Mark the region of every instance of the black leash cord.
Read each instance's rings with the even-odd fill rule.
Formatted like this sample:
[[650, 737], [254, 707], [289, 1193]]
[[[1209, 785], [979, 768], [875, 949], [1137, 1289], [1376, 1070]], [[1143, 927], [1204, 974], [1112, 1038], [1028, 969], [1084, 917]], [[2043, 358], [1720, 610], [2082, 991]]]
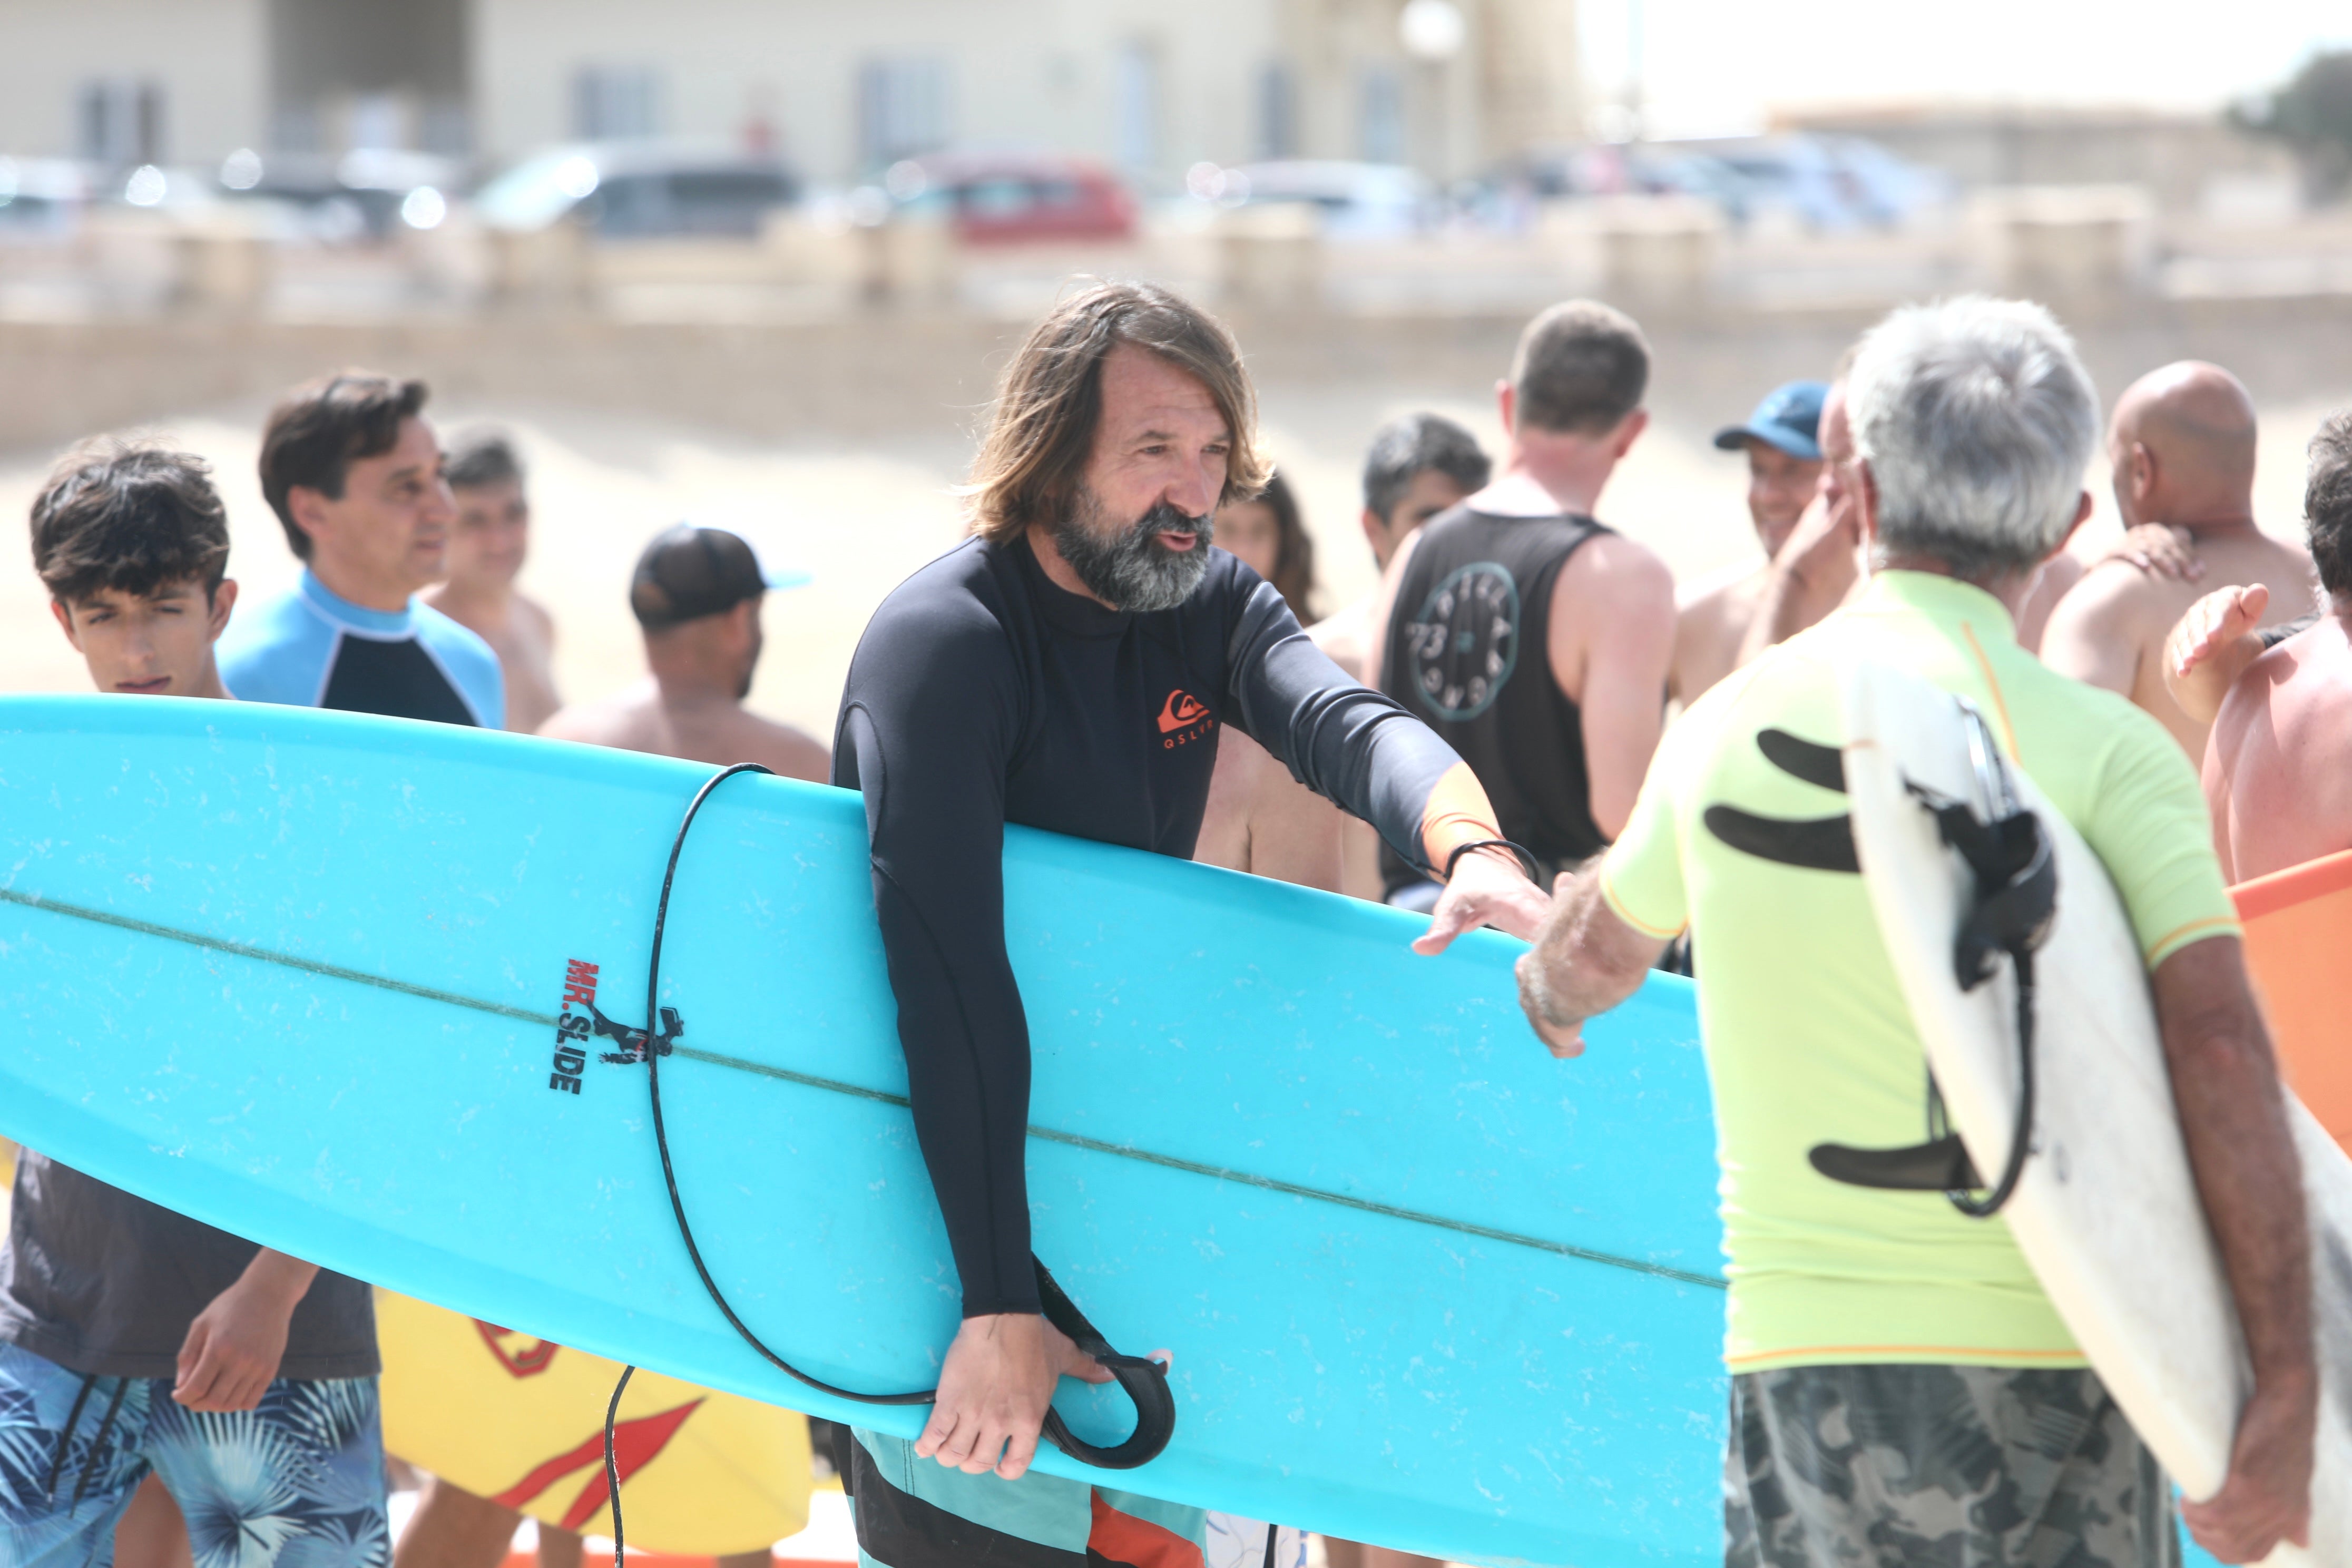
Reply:
[[670, 1205], [688, 1254], [706, 1290], [735, 1331], [769, 1363], [803, 1384], [824, 1393], [863, 1403], [893, 1405], [932, 1404], [937, 1389], [894, 1394], [868, 1394], [837, 1387], [801, 1371], [771, 1349], [737, 1314], [711, 1274], [700, 1252], [682, 1203], [667, 1134], [658, 1080], [658, 1052], [656, 1048], [660, 972], [667, 917], [677, 866], [692, 824], [712, 793], [728, 779], [745, 773], [771, 774], [772, 771], [753, 763], [729, 766], [709, 778], [693, 798], [676, 834], [666, 869], [654, 925], [648, 965], [646, 1057], [652, 1122]]
[[615, 1430], [617, 1412], [624, 1393], [635, 1368], [625, 1364], [610, 1399], [604, 1427], [604, 1455], [614, 1536], [614, 1568], [623, 1568], [624, 1539], [620, 1479], [615, 1454]]
[[1978, 1199], [1962, 1191], [1947, 1192], [1948, 1199], [1960, 1214], [1974, 1218], [1989, 1218], [2000, 1212], [2011, 1199], [2021, 1179], [2030, 1150], [2034, 1120], [2036, 1091], [2034, 1035], [2035, 1026], [2033, 959], [2030, 949], [2011, 952], [2016, 992], [2016, 1022], [2020, 1070], [2019, 1098], [2010, 1146], [2001, 1174], [1987, 1197]]
[[[658, 1081], [660, 967], [667, 911], [678, 863], [693, 822], [712, 793], [728, 779], [745, 773], [772, 773], [757, 763], [728, 766], [709, 778], [694, 795], [677, 831], [667, 865], [651, 938], [644, 1047], [653, 1128], [670, 1205], [687, 1252], [708, 1294], [740, 1337], [771, 1364], [810, 1388], [854, 1402], [881, 1405], [920, 1405], [936, 1402], [937, 1388], [891, 1394], [865, 1394], [830, 1384], [797, 1368], [768, 1346], [736, 1313], [706, 1265], [685, 1211], [667, 1141]], [[1133, 1468], [1159, 1455], [1171, 1436], [1176, 1413], [1161, 1363], [1116, 1352], [1060, 1289], [1041, 1264], [1035, 1264], [1045, 1317], [1108, 1371], [1137, 1406], [1138, 1426], [1129, 1440], [1108, 1450], [1082, 1442], [1068, 1431], [1058, 1412], [1047, 1410], [1041, 1434], [1075, 1458], [1105, 1468]], [[615, 1527], [615, 1568], [619, 1568], [620, 1485], [614, 1456], [614, 1429], [620, 1393], [617, 1385], [606, 1421], [605, 1445]]]

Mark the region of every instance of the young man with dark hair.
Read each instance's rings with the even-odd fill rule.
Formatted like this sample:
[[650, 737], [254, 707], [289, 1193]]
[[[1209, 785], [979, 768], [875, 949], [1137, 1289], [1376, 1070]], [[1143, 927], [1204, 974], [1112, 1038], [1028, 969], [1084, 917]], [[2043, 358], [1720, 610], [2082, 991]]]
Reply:
[[[1496, 397], [1509, 441], [1502, 477], [1404, 542], [1378, 616], [1383, 632], [1365, 678], [1429, 724], [1467, 760], [1498, 811], [1504, 835], [1532, 851], [1549, 877], [1598, 853], [1625, 824], [1660, 734], [1675, 623], [1672, 574], [1651, 552], [1607, 529], [1591, 515], [1615, 468], [1646, 426], [1647, 345], [1636, 323], [1611, 307], [1581, 300], [1550, 307], [1528, 326]], [[1438, 890], [1419, 869], [1393, 853], [1382, 857], [1389, 901], [1425, 909]]]
[[259, 466], [263, 489], [304, 570], [299, 586], [237, 623], [225, 638], [220, 661], [228, 685], [245, 699], [498, 728], [504, 722], [504, 684], [497, 657], [482, 638], [414, 597], [443, 575], [455, 508], [435, 432], [421, 414], [427, 394], [424, 383], [347, 371], [296, 389], [272, 411], [265, 430]]
[[642, 631], [648, 669], [647, 678], [609, 698], [563, 708], [540, 727], [543, 736], [728, 765], [756, 762], [786, 777], [827, 782], [831, 759], [825, 746], [800, 730], [767, 720], [743, 709], [763, 646], [760, 616], [770, 583], [748, 543], [726, 531], [681, 525], [658, 534], [642, 553], [633, 574], [629, 605]]
[[[29, 1568], [76, 1568], [111, 1558], [115, 1530], [147, 1476], [159, 1476], [188, 1521], [197, 1563], [380, 1565], [389, 1553], [375, 1374], [379, 1372], [370, 1287], [216, 1230], [25, 1150], [18, 1158], [6, 1246], [0, 1249], [0, 1522], [9, 1563]], [[201, 458], [153, 446], [104, 440], [71, 452], [47, 479], [30, 513], [33, 556], [59, 622], [101, 691], [227, 698], [212, 650], [235, 604], [226, 514]]]
[[424, 602], [480, 636], [493, 648], [504, 675], [508, 729], [531, 733], [562, 706], [551, 674], [554, 622], [547, 611], [515, 587], [529, 553], [531, 517], [522, 465], [509, 437], [497, 429], [478, 427], [459, 432], [450, 444], [444, 472], [456, 501], [456, 519], [446, 556], [446, 580], [424, 594]]
[[1263, 484], [1252, 388], [1230, 334], [1187, 301], [1150, 285], [1101, 285], [1062, 302], [1012, 358], [972, 475], [976, 536], [921, 569], [886, 598], [860, 642], [846, 681], [835, 744], [835, 782], [866, 793], [876, 903], [907, 1061], [912, 1112], [961, 1281], [964, 1320], [946, 1353], [931, 1417], [916, 1443], [857, 1431], [848, 1471], [863, 1555], [896, 1568], [959, 1568], [976, 1561], [1199, 1564], [1203, 1511], [1028, 1469], [1058, 1376], [1110, 1377], [1041, 1314], [1024, 1158], [1030, 1066], [1029, 1033], [1006, 949], [1002, 880], [1003, 827], [1013, 822], [1181, 858], [1195, 847], [1223, 725], [1239, 724], [1309, 786], [1369, 821], [1447, 885], [1421, 952], [1486, 923], [1522, 931], [1544, 899], [1505, 848], [1477, 783], [1450, 749], [1390, 700], [1354, 683], [1307, 641], [1278, 592], [1229, 553], [1209, 548], [1216, 507]]
[[[1492, 462], [1470, 432], [1441, 416], [1423, 411], [1391, 419], [1374, 433], [1362, 472], [1360, 524], [1378, 568], [1384, 574], [1403, 542], [1433, 518], [1448, 510], [1489, 482]], [[1309, 639], [1350, 676], [1361, 680], [1380, 629], [1374, 618], [1381, 593], [1378, 584], [1352, 603], [1307, 628]], [[1361, 821], [1350, 818], [1340, 822], [1339, 891], [1377, 903], [1385, 897], [1379, 836]]]
[[[1488, 483], [1492, 463], [1468, 430], [1433, 413], [1415, 413], [1390, 421], [1374, 433], [1364, 464], [1360, 524], [1378, 568], [1384, 572], [1406, 537]], [[1370, 619], [1379, 596], [1377, 588], [1308, 628], [1309, 637], [1341, 668], [1360, 679], [1375, 631]]]

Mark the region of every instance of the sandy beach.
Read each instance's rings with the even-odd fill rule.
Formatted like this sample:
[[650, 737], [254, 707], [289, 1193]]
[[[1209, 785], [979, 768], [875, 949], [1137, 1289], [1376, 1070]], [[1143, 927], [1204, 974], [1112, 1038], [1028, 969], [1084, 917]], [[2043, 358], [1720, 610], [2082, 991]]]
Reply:
[[[642, 651], [624, 598], [630, 568], [646, 539], [682, 519], [732, 529], [751, 540], [768, 566], [811, 572], [811, 585], [772, 595], [763, 616], [768, 645], [751, 705], [826, 738], [855, 641], [879, 599], [908, 573], [961, 536], [957, 487], [971, 450], [969, 432], [943, 420], [889, 447], [808, 438], [764, 444], [666, 420], [656, 410], [636, 419], [555, 408], [487, 407], [455, 402], [429, 409], [444, 432], [486, 419], [515, 433], [530, 463], [538, 531], [522, 586], [551, 610], [560, 629], [555, 670], [567, 699], [598, 697], [642, 675]], [[1404, 388], [1269, 389], [1265, 396], [1265, 440], [1297, 489], [1317, 549], [1326, 611], [1370, 588], [1374, 567], [1357, 527], [1360, 446], [1381, 417], [1428, 406], [1464, 421], [1493, 449], [1502, 435], [1490, 407], [1462, 397], [1417, 398]], [[1751, 558], [1741, 459], [1710, 447], [1711, 429], [1661, 421], [1638, 444], [1603, 499], [1603, 520], [1658, 551], [1684, 581]], [[262, 407], [243, 405], [178, 413], [143, 426], [210, 458], [232, 517], [232, 572], [248, 596], [283, 590], [298, 569], [254, 477]], [[0, 691], [75, 691], [87, 684], [80, 662], [58, 631], [21, 542], [0, 563]], [[2266, 528], [2299, 532], [2304, 442], [2330, 405], [2315, 402], [2265, 409], [2257, 504]], [[20, 527], [53, 454], [21, 449], [0, 456], [0, 511]], [[2088, 479], [2100, 510], [2075, 546], [2095, 551], [2116, 529], [2104, 472]]]

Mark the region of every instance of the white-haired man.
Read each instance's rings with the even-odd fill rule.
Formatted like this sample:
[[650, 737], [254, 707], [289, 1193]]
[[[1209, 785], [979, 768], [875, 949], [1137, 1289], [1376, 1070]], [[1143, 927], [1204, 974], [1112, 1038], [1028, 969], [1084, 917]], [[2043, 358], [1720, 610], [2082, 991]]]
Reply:
[[2190, 1159], [2245, 1327], [2256, 1378], [2222, 1489], [2185, 1511], [2199, 1540], [2227, 1562], [2252, 1562], [2307, 1530], [2315, 1406], [2308, 1253], [2299, 1181], [2280, 1090], [2192, 773], [2161, 725], [2120, 698], [2054, 675], [2016, 645], [2012, 625], [2040, 571], [2090, 509], [2079, 481], [2098, 437], [2095, 395], [2066, 335], [2039, 306], [1974, 299], [1897, 310], [1867, 336], [1848, 381], [1861, 528], [1874, 573], [1860, 599], [1712, 688], [1668, 736], [1626, 829], [1595, 868], [1562, 884], [1520, 977], [1530, 1021], [1556, 1056], [1577, 1055], [1582, 1021], [1628, 995], [1670, 936], [1692, 927], [1725, 1171], [1732, 1417], [1727, 1468], [1727, 1563], [1765, 1568], [1860, 1564], [2177, 1563], [2168, 1482], [2070, 1337], [2004, 1226], [1962, 1218], [1939, 1193], [1844, 1185], [1812, 1168], [1807, 1152], [1824, 1142], [1884, 1149], [1916, 1138], [1924, 1058], [1861, 883], [1849, 836], [1819, 834], [1839, 791], [1839, 668], [1859, 658], [1893, 664], [1971, 700], [1994, 719], [1996, 736], [2105, 860], [2143, 945]]

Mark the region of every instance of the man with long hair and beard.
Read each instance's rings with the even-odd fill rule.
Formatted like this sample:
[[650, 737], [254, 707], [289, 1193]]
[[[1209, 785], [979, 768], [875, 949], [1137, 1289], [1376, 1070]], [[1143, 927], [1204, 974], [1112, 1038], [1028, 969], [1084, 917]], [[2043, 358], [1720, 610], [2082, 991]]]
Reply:
[[1219, 504], [1257, 491], [1268, 471], [1255, 442], [1255, 397], [1230, 334], [1184, 300], [1149, 285], [1098, 285], [1066, 300], [1035, 330], [1007, 368], [971, 480], [975, 536], [916, 573], [880, 605], [852, 661], [835, 735], [834, 782], [866, 793], [877, 909], [897, 1004], [915, 1122], [960, 1275], [964, 1321], [947, 1354], [930, 1421], [914, 1443], [860, 1429], [844, 1457], [864, 1555], [896, 1568], [1034, 1560], [1041, 1548], [1118, 1562], [1198, 1562], [1202, 1510], [1028, 1471], [1057, 1377], [1110, 1377], [1041, 1314], [1024, 1166], [1029, 1072], [1027, 1025], [1005, 947], [1001, 859], [1008, 821], [1181, 858], [1194, 851], [1222, 727], [1230, 722], [1446, 886], [1417, 949], [1432, 953], [1482, 924], [1526, 934], [1546, 903], [1501, 838], [1484, 791], [1453, 751], [1392, 700], [1353, 681], [1313, 646], [1275, 587], [1211, 542]]

